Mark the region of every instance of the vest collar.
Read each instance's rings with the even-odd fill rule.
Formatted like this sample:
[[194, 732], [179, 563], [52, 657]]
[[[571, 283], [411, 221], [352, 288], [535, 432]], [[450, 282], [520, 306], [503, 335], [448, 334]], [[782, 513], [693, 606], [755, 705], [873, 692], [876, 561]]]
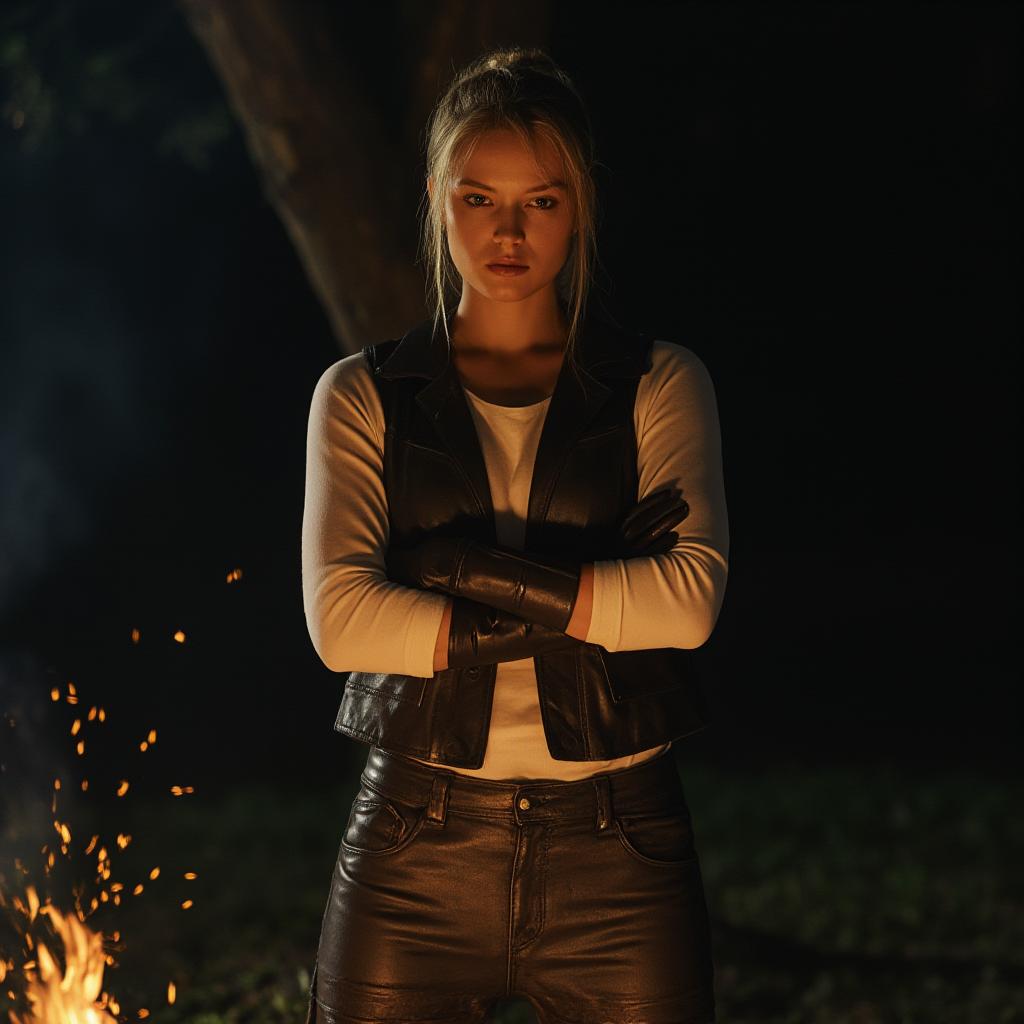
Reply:
[[[576, 440], [587, 430], [616, 388], [604, 380], [640, 377], [650, 369], [651, 345], [644, 335], [628, 332], [604, 316], [588, 314], [579, 337], [576, 356], [579, 378], [564, 359], [538, 443], [529, 499], [526, 544], [528, 548], [537, 542], [536, 530], [545, 521], [560, 470]], [[448, 349], [442, 325], [433, 333], [428, 319], [408, 332], [375, 372], [384, 379], [419, 377], [428, 381], [416, 391], [415, 402], [434, 426], [441, 444], [461, 470], [477, 500], [479, 514], [494, 540], [494, 515], [487, 470], [470, 410]]]
[[[635, 335], [616, 324], [607, 315], [587, 308], [575, 349], [575, 361], [583, 377], [606, 378], [639, 377], [650, 368], [648, 351], [646, 365]], [[447, 341], [442, 323], [438, 323], [437, 331], [432, 331], [433, 319], [429, 317], [404, 334], [391, 354], [376, 370], [381, 378], [422, 377], [435, 381], [451, 368]], [[446, 310], [449, 321], [454, 317], [455, 305]]]

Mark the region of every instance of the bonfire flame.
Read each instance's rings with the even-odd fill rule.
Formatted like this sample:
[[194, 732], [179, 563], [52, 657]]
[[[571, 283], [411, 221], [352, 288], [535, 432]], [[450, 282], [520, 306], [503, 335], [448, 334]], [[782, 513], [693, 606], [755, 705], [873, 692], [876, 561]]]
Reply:
[[107, 1012], [107, 1005], [117, 1014], [119, 1007], [107, 998], [98, 1003], [106, 957], [103, 948], [103, 935], [92, 931], [73, 914], [64, 914], [50, 905], [40, 907], [34, 888], [28, 887], [27, 892], [32, 918], [36, 912], [47, 915], [55, 931], [63, 943], [66, 965], [63, 975], [58, 963], [43, 942], [37, 942], [38, 974], [26, 963], [25, 970], [27, 979], [26, 996], [33, 1008], [31, 1017], [21, 1017], [10, 1011], [10, 1024], [117, 1024], [116, 1018]]

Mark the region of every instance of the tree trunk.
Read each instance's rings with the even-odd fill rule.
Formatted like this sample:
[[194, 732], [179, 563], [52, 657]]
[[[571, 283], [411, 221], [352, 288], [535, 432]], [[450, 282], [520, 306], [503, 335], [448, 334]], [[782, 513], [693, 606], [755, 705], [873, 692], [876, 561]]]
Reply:
[[[423, 2], [399, 0], [392, 37], [345, 39], [345, 5], [313, 0], [177, 0], [223, 83], [229, 103], [240, 122], [265, 195], [283, 222], [343, 352], [352, 353], [364, 344], [398, 336], [425, 317], [424, 272], [416, 264], [417, 206], [425, 195], [424, 132], [427, 115], [455, 69], [492, 44], [546, 45], [548, 14], [546, 0], [513, 3]], [[408, 98], [405, 123], [394, 124], [376, 95], [379, 85], [360, 74], [346, 57], [353, 47], [375, 49], [382, 75], [396, 75]], [[409, 39], [419, 39], [410, 60], [402, 56]]]

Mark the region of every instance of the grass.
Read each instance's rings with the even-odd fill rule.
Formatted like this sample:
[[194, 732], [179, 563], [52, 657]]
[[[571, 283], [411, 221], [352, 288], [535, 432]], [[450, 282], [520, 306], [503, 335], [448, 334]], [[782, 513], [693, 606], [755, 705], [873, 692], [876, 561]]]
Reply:
[[[714, 933], [719, 1024], [839, 1024], [1024, 1021], [1024, 828], [1015, 784], [958, 771], [938, 775], [888, 768], [765, 769], [753, 775], [685, 763], [681, 772], [695, 827]], [[328, 791], [304, 792], [254, 785], [223, 797], [135, 803], [130, 827], [147, 865], [158, 851], [164, 879], [115, 911], [124, 942], [117, 969], [107, 971], [104, 987], [117, 993], [125, 1012], [148, 1006], [152, 1024], [303, 1024], [312, 962], [337, 847], [355, 788], [355, 779]], [[503, 1005], [498, 1024], [527, 1024], [535, 1019], [524, 1004]], [[176, 981], [176, 1001], [169, 1006], [164, 995], [168, 980]], [[179, 881], [185, 869], [199, 873], [195, 882]], [[179, 908], [184, 896], [196, 901], [189, 911]]]

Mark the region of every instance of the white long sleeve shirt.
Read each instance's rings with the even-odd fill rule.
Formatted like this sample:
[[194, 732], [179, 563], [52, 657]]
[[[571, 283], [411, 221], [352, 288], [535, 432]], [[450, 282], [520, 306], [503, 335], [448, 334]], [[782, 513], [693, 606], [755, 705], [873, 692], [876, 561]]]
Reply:
[[[389, 540], [389, 519], [383, 479], [384, 416], [378, 393], [361, 352], [337, 360], [323, 372], [314, 389], [308, 423], [305, 497], [302, 530], [302, 584], [305, 616], [314, 648], [326, 667], [337, 672], [362, 671], [432, 677], [434, 648], [448, 596], [388, 581], [384, 556]], [[652, 349], [652, 369], [640, 379], [634, 408], [640, 498], [665, 487], [678, 486], [690, 506], [689, 516], [675, 528], [680, 537], [671, 551], [656, 556], [595, 561], [592, 621], [585, 639], [610, 651], [700, 646], [710, 637], [722, 604], [727, 579], [729, 540], [717, 404], [710, 374], [694, 352], [676, 343], [656, 339]], [[471, 776], [505, 780], [548, 779], [573, 780], [631, 765], [657, 755], [670, 743], [608, 761], [565, 762], [550, 757], [543, 732], [533, 658], [498, 663], [490, 726], [483, 764], [479, 769], [445, 766]], [[534, 458], [551, 397], [524, 407], [488, 403], [464, 387], [487, 468], [498, 543], [522, 551]]]

